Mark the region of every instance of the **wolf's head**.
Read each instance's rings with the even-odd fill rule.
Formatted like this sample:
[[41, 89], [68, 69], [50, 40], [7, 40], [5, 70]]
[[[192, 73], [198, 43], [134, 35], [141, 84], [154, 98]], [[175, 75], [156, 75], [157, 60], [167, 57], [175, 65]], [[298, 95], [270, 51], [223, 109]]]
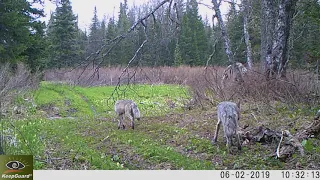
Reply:
[[141, 116], [140, 118], [140, 112], [136, 104], [134, 102], [132, 105], [132, 110], [134, 118], [137, 118], [135, 119], [140, 120]]

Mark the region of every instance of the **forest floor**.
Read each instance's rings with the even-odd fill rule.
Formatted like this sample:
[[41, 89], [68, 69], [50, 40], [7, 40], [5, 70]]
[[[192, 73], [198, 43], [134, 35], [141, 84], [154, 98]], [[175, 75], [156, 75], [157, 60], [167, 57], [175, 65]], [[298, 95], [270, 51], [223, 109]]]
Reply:
[[[279, 142], [276, 140], [270, 143], [244, 143], [242, 150], [238, 151], [236, 147], [232, 148], [231, 154], [227, 153], [222, 128], [216, 145], [211, 144], [217, 121], [216, 107], [212, 105], [186, 107], [191, 98], [186, 87], [175, 85], [131, 85], [122, 87], [116, 91], [114, 86], [87, 87], [71, 86], [60, 83], [42, 82], [39, 88], [17, 99], [13, 111], [2, 120], [1, 128], [8, 142], [4, 148], [7, 154], [34, 154], [34, 168], [43, 170], [52, 169], [86, 169], [90, 170], [123, 169], [147, 170], [152, 169], [177, 169], [194, 170], [215, 169], [219, 170], [228, 169], [244, 169], [269, 170], [292, 169], [320, 169], [320, 142], [319, 137], [313, 137], [302, 143], [305, 150], [305, 156], [301, 157], [298, 151], [284, 161], [275, 158], [275, 153]], [[240, 127], [254, 127], [263, 125], [277, 131], [287, 130], [293, 134], [313, 120], [314, 114], [302, 108], [290, 109], [284, 104], [277, 102], [272, 106], [257, 102], [241, 102], [241, 114]], [[141, 120], [135, 122], [135, 129], [131, 130], [128, 119], [125, 131], [117, 129], [117, 118], [113, 111], [113, 101], [124, 97], [132, 99], [138, 103], [142, 116]]]

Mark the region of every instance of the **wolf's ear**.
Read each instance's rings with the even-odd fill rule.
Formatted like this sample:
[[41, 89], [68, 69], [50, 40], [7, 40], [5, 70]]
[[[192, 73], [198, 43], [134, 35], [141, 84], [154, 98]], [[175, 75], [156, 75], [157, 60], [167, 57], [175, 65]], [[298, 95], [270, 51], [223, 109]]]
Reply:
[[237, 104], [237, 105], [240, 110], [240, 99], [238, 99]]

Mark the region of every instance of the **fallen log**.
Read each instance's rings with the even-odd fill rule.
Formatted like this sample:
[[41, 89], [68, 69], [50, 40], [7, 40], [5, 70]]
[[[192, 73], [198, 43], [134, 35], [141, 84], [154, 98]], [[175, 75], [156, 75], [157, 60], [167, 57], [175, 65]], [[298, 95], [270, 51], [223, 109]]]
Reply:
[[320, 113], [320, 109], [314, 119], [306, 126], [293, 135], [287, 130], [282, 130], [281, 132], [273, 130], [269, 128], [262, 125], [262, 126], [251, 128], [246, 127], [239, 131], [241, 138], [242, 136], [243, 144], [250, 143], [255, 143], [255, 142], [271, 144], [272, 143], [278, 143], [277, 149], [276, 149], [274, 154], [270, 155], [284, 161], [298, 150], [301, 156], [305, 155], [304, 149], [301, 143], [304, 140], [315, 137], [320, 134], [320, 119], [319, 121]]

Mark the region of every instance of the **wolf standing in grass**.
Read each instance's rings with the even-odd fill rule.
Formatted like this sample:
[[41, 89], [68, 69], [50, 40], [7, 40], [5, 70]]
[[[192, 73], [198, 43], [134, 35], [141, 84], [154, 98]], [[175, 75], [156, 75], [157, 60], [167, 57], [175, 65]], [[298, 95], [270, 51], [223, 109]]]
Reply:
[[239, 121], [240, 117], [240, 103], [237, 104], [233, 102], [225, 101], [218, 104], [217, 108], [218, 122], [216, 126], [216, 130], [215, 135], [212, 141], [212, 144], [215, 144], [217, 142], [217, 138], [219, 130], [221, 124], [223, 125], [224, 133], [225, 138], [226, 136], [227, 144], [227, 148], [228, 152], [230, 152], [230, 148], [232, 144], [232, 138], [235, 134], [238, 142], [238, 149], [241, 150], [240, 136], [239, 135], [237, 131]]
[[140, 112], [135, 102], [131, 100], [117, 100], [114, 107], [115, 109], [115, 111], [119, 118], [118, 127], [118, 129], [125, 129], [125, 125], [123, 123], [124, 116], [128, 117], [131, 121], [131, 126], [133, 130], [134, 128], [134, 119], [140, 120]]

